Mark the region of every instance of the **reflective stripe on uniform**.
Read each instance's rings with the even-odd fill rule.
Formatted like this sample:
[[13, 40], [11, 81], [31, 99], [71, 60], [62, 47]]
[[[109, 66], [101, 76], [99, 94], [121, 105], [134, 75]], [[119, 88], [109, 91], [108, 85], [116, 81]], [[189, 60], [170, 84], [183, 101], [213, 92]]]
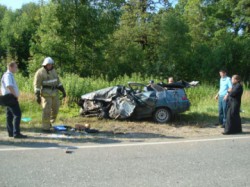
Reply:
[[35, 91], [38, 92], [36, 91], [41, 91], [41, 89], [40, 88], [36, 88]]
[[58, 81], [58, 79], [55, 79], [51, 80], [43, 81], [44, 84], [50, 83], [54, 83]]
[[61, 83], [57, 86], [62, 86], [62, 83]]

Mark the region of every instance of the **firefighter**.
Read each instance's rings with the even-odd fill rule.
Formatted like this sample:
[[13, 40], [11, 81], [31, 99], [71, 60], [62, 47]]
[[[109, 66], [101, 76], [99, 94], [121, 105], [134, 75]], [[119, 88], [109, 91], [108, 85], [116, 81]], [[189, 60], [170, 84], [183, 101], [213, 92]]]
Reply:
[[67, 97], [66, 96], [66, 93], [64, 88], [54, 68], [54, 62], [52, 58], [50, 57], [46, 57], [43, 62], [42, 65], [43, 67], [38, 70], [35, 75], [34, 80], [34, 87], [36, 98], [36, 100], [39, 105], [42, 104], [43, 111], [42, 116], [42, 126], [43, 132], [49, 133], [52, 132], [51, 129], [51, 123], [54, 123], [56, 119], [59, 110], [60, 102], [58, 90], [62, 92], [63, 94], [63, 98]]

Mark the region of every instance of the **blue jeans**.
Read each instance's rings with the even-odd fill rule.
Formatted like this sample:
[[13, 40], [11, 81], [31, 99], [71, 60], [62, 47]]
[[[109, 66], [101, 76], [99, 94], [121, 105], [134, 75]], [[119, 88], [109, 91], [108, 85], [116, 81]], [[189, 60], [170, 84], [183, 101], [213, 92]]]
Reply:
[[227, 101], [224, 100], [224, 96], [219, 96], [219, 123], [223, 125], [227, 124], [226, 123], [227, 106]]
[[22, 113], [21, 115], [21, 110], [18, 102], [16, 105], [12, 106], [8, 106], [6, 110], [7, 123], [6, 124], [9, 136], [15, 136], [19, 134], [20, 134], [20, 125], [21, 117]]

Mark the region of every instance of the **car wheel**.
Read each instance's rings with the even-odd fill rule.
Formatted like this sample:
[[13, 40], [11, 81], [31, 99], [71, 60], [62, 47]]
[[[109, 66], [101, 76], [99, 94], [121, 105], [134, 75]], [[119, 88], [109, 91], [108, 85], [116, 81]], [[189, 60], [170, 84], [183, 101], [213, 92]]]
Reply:
[[171, 113], [169, 109], [165, 108], [159, 108], [155, 111], [154, 116], [154, 118], [156, 122], [161, 123], [165, 123], [170, 121], [171, 117]]

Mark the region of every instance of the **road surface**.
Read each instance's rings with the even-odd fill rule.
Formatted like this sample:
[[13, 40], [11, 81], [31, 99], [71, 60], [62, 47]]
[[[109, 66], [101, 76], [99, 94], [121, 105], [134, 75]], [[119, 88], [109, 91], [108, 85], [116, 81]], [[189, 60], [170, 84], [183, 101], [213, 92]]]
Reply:
[[195, 139], [171, 140], [163, 142], [153, 142], [121, 144], [89, 144], [69, 147], [71, 154], [65, 153], [66, 146], [46, 147], [42, 147], [30, 144], [26, 146], [6, 145], [0, 145], [0, 187], [42, 186], [49, 187], [66, 186], [73, 187], [160, 187], [190, 186], [199, 187], [213, 186], [241, 187], [250, 186], [250, 135], [246, 134], [247, 135], [223, 136], [217, 138], [203, 139]]

